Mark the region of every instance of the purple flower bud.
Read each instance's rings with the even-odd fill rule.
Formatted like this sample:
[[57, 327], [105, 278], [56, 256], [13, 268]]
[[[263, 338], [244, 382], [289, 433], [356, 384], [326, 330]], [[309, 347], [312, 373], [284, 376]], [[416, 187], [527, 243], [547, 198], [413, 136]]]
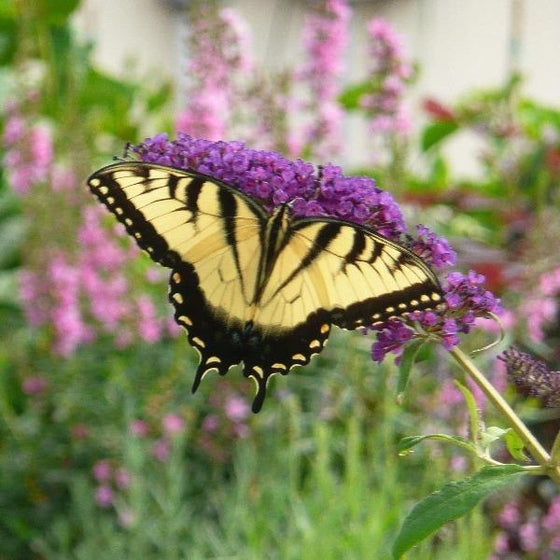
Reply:
[[163, 418], [162, 422], [164, 431], [169, 435], [173, 435], [179, 433], [183, 431], [185, 427], [185, 421], [180, 415], [176, 414], [168, 414]]
[[98, 486], [95, 492], [95, 500], [99, 506], [103, 508], [107, 508], [111, 506], [113, 502], [113, 492], [110, 486], [106, 485]]
[[522, 393], [541, 399], [546, 407], [560, 407], [560, 371], [550, 371], [544, 363], [528, 353], [521, 352], [516, 347], [511, 347], [497, 358], [505, 362], [507, 374], [510, 379]]
[[108, 460], [104, 459], [96, 462], [93, 467], [93, 475], [96, 480], [100, 482], [106, 481], [110, 479], [112, 475], [112, 468], [111, 464]]
[[47, 389], [48, 385], [47, 379], [39, 375], [27, 377], [23, 380], [22, 386], [23, 392], [29, 395], [38, 395], [42, 393]]

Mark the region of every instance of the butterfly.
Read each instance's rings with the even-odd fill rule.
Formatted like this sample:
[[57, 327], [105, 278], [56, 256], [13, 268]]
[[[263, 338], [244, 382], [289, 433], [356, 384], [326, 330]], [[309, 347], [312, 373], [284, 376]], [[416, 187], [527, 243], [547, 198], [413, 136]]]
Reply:
[[116, 216], [136, 242], [156, 262], [171, 269], [169, 299], [175, 310], [175, 321], [186, 329], [189, 342], [201, 354], [193, 385], [194, 393], [207, 372], [214, 370], [223, 375], [233, 366], [243, 362], [244, 375], [256, 381], [256, 393], [251, 410], [258, 413], [263, 403], [269, 378], [276, 373], [285, 375], [295, 366], [303, 366], [323, 350], [333, 325], [351, 330], [381, 322], [419, 310], [434, 309], [442, 302], [442, 293], [436, 276], [420, 258], [407, 249], [363, 226], [330, 217], [293, 217], [289, 204], [279, 205], [271, 214], [256, 200], [223, 182], [197, 172], [142, 162], [121, 162], [104, 167], [89, 177], [88, 184], [93, 194]]

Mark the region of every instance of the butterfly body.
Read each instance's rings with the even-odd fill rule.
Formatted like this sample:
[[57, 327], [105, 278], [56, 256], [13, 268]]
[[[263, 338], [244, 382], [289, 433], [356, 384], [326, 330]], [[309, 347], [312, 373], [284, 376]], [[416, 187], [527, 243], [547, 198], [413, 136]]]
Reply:
[[348, 330], [366, 326], [419, 310], [434, 308], [441, 302], [441, 292], [436, 278], [426, 265], [413, 253], [365, 227], [332, 218], [293, 218], [288, 204], [280, 205], [270, 214], [255, 200], [223, 182], [194, 172], [140, 162], [125, 162], [109, 166], [92, 175], [88, 182], [92, 191], [115, 215], [152, 259], [171, 269], [169, 298], [175, 309], [175, 320], [186, 329], [189, 341], [198, 351], [201, 359], [194, 381], [194, 391], [207, 371], [217, 370], [222, 376], [233, 366], [243, 362], [244, 375], [255, 380], [258, 389], [252, 410], [259, 410], [264, 399], [268, 379], [275, 373], [286, 374], [295, 366], [307, 364], [326, 344], [332, 324]]

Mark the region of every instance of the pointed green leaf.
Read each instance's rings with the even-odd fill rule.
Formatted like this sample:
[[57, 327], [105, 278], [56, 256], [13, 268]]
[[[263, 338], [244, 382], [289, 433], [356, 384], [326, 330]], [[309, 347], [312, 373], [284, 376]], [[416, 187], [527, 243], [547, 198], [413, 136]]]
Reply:
[[399, 369], [399, 373], [397, 389], [397, 398], [401, 400], [401, 396], [405, 391], [409, 379], [412, 366], [415, 362], [419, 351], [424, 343], [424, 339], [416, 339], [407, 344], [402, 354], [401, 361]]
[[492, 426], [480, 432], [480, 440], [481, 444], [484, 448], [488, 448], [491, 444], [499, 440], [503, 439], [508, 430], [494, 426]]
[[467, 450], [475, 454], [478, 453], [473, 443], [466, 439], [459, 436], [453, 436], [445, 434], [429, 434], [431, 435], [419, 436], [411, 436], [403, 438], [399, 443], [397, 450], [400, 455], [404, 454], [413, 447], [425, 440], [429, 440], [440, 441], [452, 444]]
[[456, 519], [466, 514], [482, 499], [490, 493], [506, 485], [510, 485], [515, 478], [524, 473], [524, 469], [518, 465], [486, 466], [472, 476], [459, 482], [452, 482], [447, 484], [440, 490], [432, 494], [414, 506], [404, 521], [393, 547], [392, 555], [395, 560], [401, 558], [403, 554], [448, 522]]
[[367, 80], [347, 87], [338, 98], [338, 102], [347, 110], [351, 110], [362, 109], [361, 100], [364, 95], [371, 93], [376, 90], [376, 86], [375, 82], [371, 80]]
[[524, 451], [524, 442], [516, 432], [511, 429], [505, 431], [504, 438], [508, 451], [515, 460], [523, 462], [528, 462], [528, 458]]
[[440, 142], [445, 138], [458, 130], [459, 126], [455, 121], [438, 121], [430, 124], [423, 130], [421, 140], [421, 149], [425, 152]]

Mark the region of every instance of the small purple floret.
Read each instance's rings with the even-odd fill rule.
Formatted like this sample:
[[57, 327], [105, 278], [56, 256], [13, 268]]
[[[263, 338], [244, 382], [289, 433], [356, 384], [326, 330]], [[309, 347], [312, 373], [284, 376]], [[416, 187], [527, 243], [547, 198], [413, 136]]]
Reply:
[[456, 254], [449, 243], [445, 238], [438, 236], [428, 228], [422, 225], [417, 225], [417, 238], [411, 244], [411, 250], [429, 264], [436, 268], [441, 268], [454, 265], [456, 261]]

